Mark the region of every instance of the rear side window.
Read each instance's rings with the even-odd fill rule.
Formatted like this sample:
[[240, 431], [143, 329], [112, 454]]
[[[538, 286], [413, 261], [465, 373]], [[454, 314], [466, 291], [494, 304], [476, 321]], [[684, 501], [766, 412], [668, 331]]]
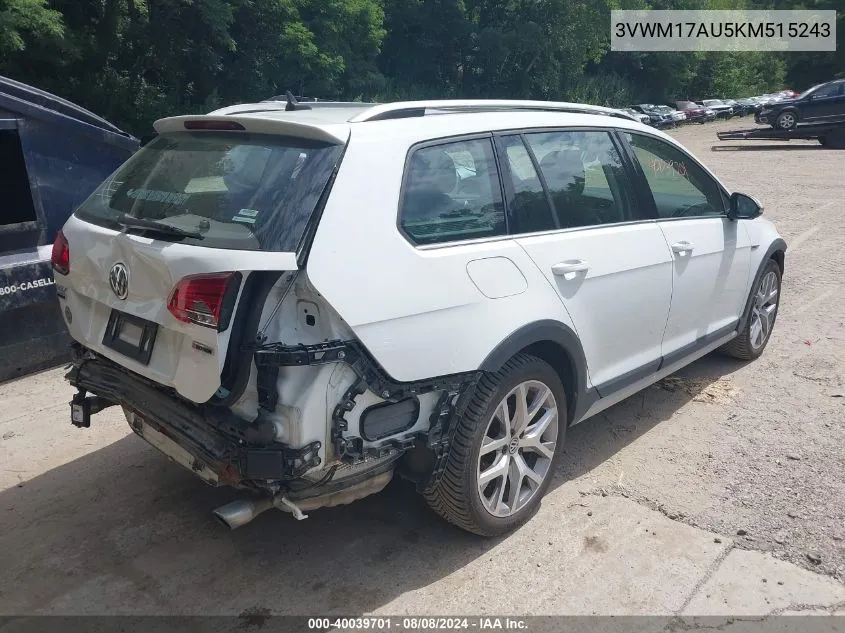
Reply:
[[651, 190], [658, 216], [662, 218], [720, 215], [726, 211], [725, 197], [717, 181], [708, 174], [692, 159], [668, 143], [650, 136], [626, 133], [627, 138], [631, 145]]
[[[524, 156], [518, 145], [519, 137], [510, 137], [505, 139], [515, 194], [513, 208], [518, 232], [603, 225], [639, 219], [639, 214], [631, 183], [620, 156], [607, 132], [599, 131], [562, 131], [556, 132], [528, 133], [522, 136], [529, 152]], [[552, 211], [550, 219], [543, 221], [543, 209], [549, 209], [549, 202]], [[538, 187], [545, 185], [546, 200], [541, 200]]]
[[504, 235], [506, 231], [504, 208], [491, 138], [458, 141], [419, 148], [412, 151], [406, 167], [405, 180], [400, 205], [400, 226], [411, 241], [418, 245], [432, 244]]
[[295, 252], [303, 236], [310, 218], [342, 154], [342, 146], [296, 138], [241, 134], [180, 133], [158, 137], [121, 166], [78, 210], [76, 216], [93, 223], [120, 229], [121, 213], [196, 233], [203, 237], [162, 237], [209, 247], [250, 250]]

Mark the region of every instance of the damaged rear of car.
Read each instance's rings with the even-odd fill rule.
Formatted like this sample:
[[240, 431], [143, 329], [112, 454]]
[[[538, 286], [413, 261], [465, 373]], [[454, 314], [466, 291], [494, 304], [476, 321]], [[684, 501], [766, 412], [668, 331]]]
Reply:
[[[323, 204], [342, 160], [349, 132], [344, 125], [310, 126], [254, 119], [177, 117], [157, 123], [158, 137], [111, 176], [76, 212], [55, 241], [53, 263], [62, 312], [75, 343], [75, 361], [67, 379], [79, 390], [72, 402], [72, 423], [89, 427], [91, 415], [108, 406], [121, 405], [133, 431], [210, 484], [248, 488], [264, 492], [263, 501], [245, 501], [220, 509], [216, 515], [233, 528], [248, 521], [260, 511], [275, 505], [301, 518], [308, 509], [348, 502], [380, 490], [390, 479], [403, 445], [385, 440], [401, 431], [406, 435], [419, 417], [419, 399], [407, 397], [384, 377], [344, 323], [310, 283], [304, 267]], [[358, 445], [348, 446], [342, 434], [350, 429]], [[346, 419], [357, 402], [360, 415]]]
[[[169, 118], [155, 124], [159, 136], [118, 170], [75, 212], [55, 241], [52, 260], [61, 310], [76, 345], [69, 381], [78, 389], [71, 406], [72, 423], [85, 428], [99, 409], [119, 404], [135, 433], [210, 484], [235, 486], [256, 493], [215, 511], [233, 529], [273, 506], [302, 519], [309, 510], [350, 502], [382, 490], [396, 473], [415, 482], [433, 511], [462, 529], [487, 537], [507, 533], [534, 516], [561, 460], [566, 430], [717, 348], [744, 360], [758, 357], [764, 349], [776, 315], [785, 245], [752, 198], [730, 193], [669, 137], [614, 110], [581, 104], [521, 101], [467, 100], [375, 104], [299, 103], [291, 96], [286, 103], [241, 104], [206, 116]], [[701, 272], [679, 293], [672, 270], [686, 267], [690, 243], [729, 230], [737, 236], [739, 256], [710, 241], [718, 256], [692, 260]], [[649, 179], [643, 165], [671, 164], [686, 184], [683, 195]], [[723, 296], [711, 311], [707, 301], [691, 312], [688, 301]], [[631, 318], [616, 318], [621, 299]]]

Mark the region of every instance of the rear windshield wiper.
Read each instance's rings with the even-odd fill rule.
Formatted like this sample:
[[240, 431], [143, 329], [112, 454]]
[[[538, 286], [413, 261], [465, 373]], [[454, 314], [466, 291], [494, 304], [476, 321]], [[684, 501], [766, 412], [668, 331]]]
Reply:
[[160, 234], [181, 237], [188, 237], [198, 239], [203, 239], [204, 235], [198, 232], [183, 229], [152, 220], [127, 215], [129, 214], [122, 213], [117, 216], [116, 221], [128, 228], [136, 228], [147, 229]]

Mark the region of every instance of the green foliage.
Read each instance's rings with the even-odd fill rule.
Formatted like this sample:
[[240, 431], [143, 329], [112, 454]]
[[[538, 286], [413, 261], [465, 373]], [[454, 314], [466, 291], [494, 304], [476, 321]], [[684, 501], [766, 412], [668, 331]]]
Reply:
[[51, 9], [46, 6], [46, 0], [0, 0], [0, 65], [6, 65], [13, 55], [23, 53], [31, 43], [47, 42], [61, 38], [64, 33], [61, 14], [57, 11]]
[[[609, 51], [609, 10], [616, 8], [799, 8], [793, 0], [0, 0], [0, 73], [26, 81], [84, 105], [136, 134], [146, 134], [156, 117], [206, 111], [230, 103], [265, 99], [291, 89], [296, 94], [324, 98], [375, 100], [462, 97], [493, 97], [557, 99], [621, 106], [634, 102], [670, 102], [686, 98], [737, 97], [783, 88], [787, 83], [797, 90], [845, 71], [845, 26], [840, 15], [838, 52], [829, 54], [717, 53], [615, 53]], [[800, 0], [807, 8], [834, 8], [842, 0]]]

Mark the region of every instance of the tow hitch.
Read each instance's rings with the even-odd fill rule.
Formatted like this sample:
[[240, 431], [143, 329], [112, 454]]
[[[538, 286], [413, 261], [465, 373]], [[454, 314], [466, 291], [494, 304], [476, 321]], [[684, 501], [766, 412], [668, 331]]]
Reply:
[[71, 421], [73, 425], [79, 428], [89, 428], [91, 416], [107, 408], [117, 404], [99, 396], [86, 396], [87, 391], [80, 389], [74, 396], [70, 403], [71, 411]]

